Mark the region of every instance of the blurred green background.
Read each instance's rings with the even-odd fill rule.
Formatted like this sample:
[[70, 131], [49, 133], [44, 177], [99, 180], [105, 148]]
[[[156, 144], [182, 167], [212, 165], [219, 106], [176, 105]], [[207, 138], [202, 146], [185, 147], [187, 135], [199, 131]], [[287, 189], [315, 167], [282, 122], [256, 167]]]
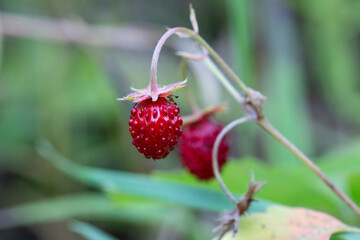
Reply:
[[[184, 26], [189, 28], [189, 1], [163, 0], [152, 1], [140, 0], [95, 1], [0, 0], [0, 208], [0, 239], [83, 239], [107, 239], [89, 237], [100, 233], [89, 224], [69, 221], [75, 219], [85, 220], [120, 239], [204, 239], [212, 236], [211, 229], [215, 224], [216, 213], [196, 207], [175, 205], [132, 196], [131, 191], [119, 194], [102, 186], [106, 193], [68, 177], [38, 154], [36, 147], [40, 139], [48, 139], [61, 154], [81, 165], [152, 175], [152, 179], [161, 179], [171, 183], [180, 183], [219, 191], [216, 181], [200, 183], [183, 171], [176, 150], [163, 160], [155, 162], [146, 159], [132, 146], [127, 124], [132, 103], [114, 101], [130, 92], [130, 87], [143, 88], [148, 84], [152, 52], [165, 27]], [[249, 0], [203, 1], [192, 1], [197, 15], [201, 35], [208, 41], [250, 87], [261, 91], [267, 98], [265, 109], [266, 116], [281, 132], [318, 163], [334, 182], [360, 205], [360, 66], [360, 1], [344, 0], [265, 0], [253, 1]], [[248, 124], [237, 129], [230, 135], [232, 160], [224, 170], [224, 180], [235, 193], [244, 192], [252, 169], [257, 177], [268, 183], [260, 194], [260, 198], [291, 206], [301, 206], [327, 212], [352, 225], [360, 225], [359, 219], [307, 169], [278, 143], [255, 125]], [[191, 62], [189, 66], [189, 87], [202, 107], [228, 102], [228, 110], [218, 115], [218, 119], [225, 124], [242, 115], [237, 106], [204, 64]], [[160, 85], [180, 81], [179, 66], [181, 59], [173, 54], [178, 50], [198, 52], [198, 45], [191, 40], [172, 37], [162, 51], [158, 72]], [[182, 115], [191, 114], [183, 89], [176, 92]]]

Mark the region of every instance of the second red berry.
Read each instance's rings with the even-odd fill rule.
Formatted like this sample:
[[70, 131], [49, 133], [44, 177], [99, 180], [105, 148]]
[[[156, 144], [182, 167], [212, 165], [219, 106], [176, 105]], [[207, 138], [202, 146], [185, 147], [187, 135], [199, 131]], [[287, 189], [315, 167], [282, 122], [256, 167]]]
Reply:
[[[211, 121], [206, 117], [199, 121], [191, 124], [184, 130], [181, 139], [179, 143], [179, 147], [182, 163], [187, 169], [199, 179], [204, 180], [208, 180], [214, 177], [212, 166], [212, 149], [215, 142], [217, 136], [221, 131], [223, 127], [219, 124]], [[229, 149], [229, 144], [225, 137], [220, 144], [218, 154], [218, 160], [219, 168], [221, 169], [227, 160], [228, 153]]]

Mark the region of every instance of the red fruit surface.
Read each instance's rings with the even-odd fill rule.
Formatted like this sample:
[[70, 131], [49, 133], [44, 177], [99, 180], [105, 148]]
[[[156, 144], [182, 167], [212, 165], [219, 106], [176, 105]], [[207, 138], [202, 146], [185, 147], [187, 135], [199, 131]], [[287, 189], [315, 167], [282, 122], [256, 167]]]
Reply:
[[[199, 179], [204, 180], [208, 180], [214, 177], [214, 174], [212, 168], [212, 149], [217, 136], [223, 128], [220, 124], [211, 121], [207, 118], [204, 118], [199, 121], [191, 124], [185, 129], [184, 128], [183, 133], [181, 139], [179, 143], [179, 147], [182, 163], [189, 171]], [[229, 144], [225, 137], [220, 144], [218, 154], [218, 160], [220, 171], [223, 166], [227, 160], [228, 153], [229, 149]]]
[[183, 122], [183, 121], [179, 115], [180, 110], [176, 103], [163, 97], [159, 97], [157, 101], [154, 102], [150, 99], [145, 100], [138, 103], [132, 108], [129, 124], [129, 130], [133, 139], [132, 144], [136, 147], [139, 152], [144, 154], [146, 158], [159, 159], [165, 158], [174, 148], [178, 141], [178, 140], [182, 133], [180, 128]]

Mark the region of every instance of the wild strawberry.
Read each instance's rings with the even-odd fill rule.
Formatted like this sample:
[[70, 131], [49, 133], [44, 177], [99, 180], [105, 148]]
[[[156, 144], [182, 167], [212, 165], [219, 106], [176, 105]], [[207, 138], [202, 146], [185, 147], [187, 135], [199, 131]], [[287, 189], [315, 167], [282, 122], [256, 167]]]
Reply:
[[[181, 158], [182, 164], [193, 174], [199, 179], [204, 180], [208, 180], [214, 177], [212, 166], [212, 149], [217, 136], [223, 128], [220, 124], [212, 122], [206, 116], [198, 121], [190, 124], [183, 132], [182, 136], [179, 143], [179, 147]], [[229, 149], [229, 144], [225, 137], [220, 144], [218, 154], [218, 161], [220, 170], [227, 160], [228, 153]]]
[[152, 99], [147, 99], [135, 104], [131, 112], [129, 123], [129, 130], [133, 139], [132, 144], [136, 147], [139, 152], [144, 154], [146, 158], [161, 159], [166, 157], [174, 148], [178, 141], [178, 140], [182, 133], [180, 128], [183, 122], [183, 121], [179, 115], [179, 108], [173, 100], [168, 100], [163, 97], [159, 97], [156, 101], [152, 101]]
[[[157, 84], [156, 81], [156, 64], [151, 69], [151, 78], [150, 83], [145, 89], [139, 89], [131, 88], [134, 92], [122, 98], [117, 98], [117, 100], [132, 100], [135, 104], [131, 112], [129, 123], [129, 130], [133, 139], [132, 144], [136, 147], [139, 152], [144, 154], [146, 158], [161, 159], [166, 157], [173, 149], [182, 133], [180, 129], [183, 121], [179, 115], [180, 110], [171, 97], [175, 90], [182, 88], [186, 85], [187, 79], [181, 82], [163, 86]], [[153, 58], [152, 67], [154, 62], [157, 57]]]

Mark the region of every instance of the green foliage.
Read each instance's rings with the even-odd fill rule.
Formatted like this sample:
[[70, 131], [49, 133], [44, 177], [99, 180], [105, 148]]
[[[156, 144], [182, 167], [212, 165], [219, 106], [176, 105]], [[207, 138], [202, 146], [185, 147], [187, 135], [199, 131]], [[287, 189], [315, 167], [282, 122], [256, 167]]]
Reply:
[[[180, 173], [158, 172], [152, 177], [142, 175], [84, 167], [71, 162], [59, 154], [48, 143], [44, 142], [40, 146], [39, 150], [43, 157], [50, 161], [61, 170], [80, 181], [103, 189], [116, 199], [118, 195], [128, 194], [140, 197], [160, 200], [205, 210], [220, 211], [231, 208], [231, 204], [221, 192], [216, 181], [204, 182], [199, 181], [187, 173]], [[233, 161], [227, 164], [223, 171], [223, 178], [231, 191], [236, 192], [243, 191], [249, 180], [249, 170], [253, 171], [256, 175], [267, 181], [267, 186], [259, 193], [259, 197], [276, 202], [293, 206], [303, 206], [327, 212], [351, 222], [354, 216], [344, 209], [348, 208], [323, 184], [318, 180], [316, 176], [304, 167], [288, 167], [286, 172], [281, 168], [272, 167], [253, 159], [249, 158], [242, 161]], [[360, 174], [360, 166], [348, 168], [358, 161], [356, 157], [351, 157], [339, 159], [335, 157], [332, 161], [330, 157], [320, 166], [330, 177], [334, 177], [335, 182], [355, 195], [358, 194], [359, 188], [348, 188], [352, 185], [343, 180], [350, 174]], [[267, 205], [264, 201], [253, 203], [253, 211], [260, 211]], [[341, 160], [342, 166], [337, 166]]]
[[[158, 172], [152, 177], [148, 177], [135, 174], [84, 167], [73, 163], [55, 151], [55, 149], [47, 142], [41, 142], [38, 149], [43, 157], [53, 163], [56, 167], [78, 180], [97, 187], [106, 191], [114, 202], [122, 205], [128, 201], [126, 195], [134, 196], [129, 202], [133, 204], [145, 203], [152, 199], [160, 205], [169, 206], [165, 203], [174, 203], [198, 209], [220, 211], [232, 208], [228, 201], [221, 192], [215, 191], [218, 187], [216, 182], [211, 182], [208, 184], [200, 182], [190, 175], [185, 173], [179, 174], [174, 174], [163, 172]], [[227, 165], [223, 172], [224, 180], [228, 183], [229, 189], [236, 192], [248, 182], [247, 171], [251, 168], [255, 173], [272, 180], [267, 186], [268, 192], [265, 187], [260, 193], [259, 196], [281, 203], [284, 202], [296, 205], [301, 203], [304, 207], [307, 203], [312, 207], [334, 213], [336, 215], [340, 215], [344, 206], [337, 205], [338, 199], [329, 191], [323, 186], [318, 185], [313, 183], [318, 180], [312, 174], [306, 178], [302, 177], [307, 174], [304, 169], [298, 168], [289, 169], [285, 172], [275, 168], [272, 169], [256, 160], [250, 158], [243, 161], [237, 161]], [[340, 173], [349, 168], [347, 166], [353, 164], [354, 158], [350, 157], [347, 161], [342, 160], [343, 168], [337, 168], [337, 177], [343, 178]], [[250, 211], [255, 212], [264, 211], [267, 205], [263, 200], [259, 202], [254, 202]], [[322, 167], [327, 170], [330, 175], [334, 171], [333, 166], [337, 166], [332, 159], [324, 162]], [[351, 169], [352, 174], [360, 171], [357, 167]], [[311, 196], [311, 201], [307, 202], [308, 197]], [[292, 188], [294, 184], [298, 187], [296, 189]], [[285, 190], [286, 194], [282, 194]]]
[[360, 239], [360, 233], [350, 233], [344, 232], [342, 233], [335, 233], [335, 234], [331, 236], [330, 240], [355, 240]]
[[310, 0], [300, 2], [294, 1], [300, 14], [305, 17], [305, 34], [306, 42], [312, 46], [308, 52], [309, 58], [311, 60], [312, 69], [318, 78], [318, 82], [321, 88], [321, 94], [323, 94], [327, 102], [331, 104], [331, 108], [338, 112], [341, 118], [353, 123], [359, 126], [360, 118], [352, 106], [358, 106], [360, 102], [358, 83], [359, 76], [357, 63], [359, 59], [357, 51], [354, 51], [359, 30], [359, 3], [356, 1], [350, 1], [346, 4], [340, 0], [329, 1], [323, 0], [314, 2]]
[[[157, 39], [143, 35], [144, 46], [133, 45], [128, 49], [93, 48], [83, 45], [57, 43], [52, 40], [26, 40], [2, 35], [0, 30], [0, 146], [0, 183], [1, 206], [11, 206], [0, 211], [0, 229], [76, 219], [114, 221], [122, 226], [127, 223], [136, 224], [137, 229], [147, 225], [156, 230], [165, 223], [188, 239], [210, 239], [210, 226], [204, 226], [205, 219], [194, 215], [193, 210], [220, 211], [233, 208], [215, 181], [200, 182], [185, 172], [179, 172], [180, 163], [174, 153], [165, 160], [152, 164], [141, 157], [131, 143], [126, 124], [131, 103], [119, 104], [114, 99], [126, 95], [130, 86], [139, 88], [147, 86], [152, 49]], [[360, 27], [360, 1], [323, 0], [281, 1], [226, 0], [226, 2], [210, 1], [206, 4], [195, 3], [200, 25], [200, 32], [234, 69], [249, 86], [262, 91], [267, 97], [265, 111], [274, 125], [307, 154], [317, 157], [327, 153], [316, 161], [329, 177], [356, 202], [360, 204], [360, 144], [347, 142], [358, 134], [360, 119], [356, 109], [360, 102], [357, 40]], [[239, 129], [239, 134], [231, 136], [235, 156], [258, 155], [267, 163], [253, 157], [235, 159], [224, 168], [223, 177], [232, 192], [237, 193], [245, 191], [252, 169], [257, 177], [268, 183], [257, 197], [285, 205], [306, 207], [330, 213], [348, 224], [359, 224], [358, 218], [306, 168], [299, 164], [292, 165], [291, 155], [271, 137], [252, 129], [254, 125]], [[164, 1], [153, 3], [135, 1], [136, 6], [130, 1], [120, 1], [115, 4], [77, 1], [53, 1], [46, 4], [42, 1], [6, 0], [1, 2], [1, 11], [30, 15], [80, 19], [90, 24], [121, 24], [132, 30], [133, 22], [161, 23], [160, 28], [154, 27], [155, 32], [164, 30], [161, 26], [188, 25], [187, 4], [175, 5], [170, 1], [163, 8]], [[167, 52], [169, 46], [191, 51], [195, 49], [175, 42], [166, 46], [159, 64], [159, 83], [166, 84], [177, 80], [175, 74], [179, 59], [173, 56], [173, 49]], [[39, 137], [49, 139], [60, 152], [83, 165], [72, 163], [49, 148], [44, 149], [51, 162], [72, 178], [68, 179], [37, 156], [34, 146]], [[71, 226], [96, 238], [96, 228], [77, 221]], [[331, 240], [358, 240], [359, 234], [342, 233], [333, 235]], [[239, 116], [241, 110], [230, 105], [231, 110], [219, 116], [229, 121]], [[179, 92], [178, 103], [184, 116], [190, 112], [183, 93]], [[263, 211], [269, 202], [262, 200], [254, 203], [252, 212]], [[103, 190], [105, 194], [82, 193], [90, 186]], [[125, 170], [120, 172], [82, 166], [84, 165]], [[219, 88], [216, 93], [225, 101], [230, 98]], [[154, 169], [172, 169], [150, 175], [146, 173]], [[207, 93], [207, 79], [203, 79], [203, 92]], [[329, 150], [334, 148], [342, 150], [329, 155]], [[128, 174], [127, 170], [146, 174]], [[227, 57], [233, 53], [234, 63]], [[227, 35], [232, 38], [229, 47]]]
[[72, 221], [69, 226], [71, 230], [79, 234], [85, 238], [83, 239], [92, 240], [118, 240], [105, 232], [97, 228], [96, 227], [86, 223], [77, 221]]
[[[250, 177], [250, 170], [254, 172], [255, 176], [267, 182], [264, 188], [256, 195], [261, 198], [285, 205], [306, 207], [326, 212], [338, 217], [346, 222], [355, 223], [357, 218], [339, 198], [311, 172], [304, 166], [287, 166], [285, 172], [283, 168], [263, 163], [256, 159], [248, 157], [243, 159], [229, 162], [224, 168], [222, 172], [222, 176], [229, 189], [233, 192], [244, 191]], [[356, 200], [360, 190], [358, 186], [358, 181], [347, 181], [349, 176], [357, 176], [360, 174], [359, 155], [344, 155], [342, 156], [329, 156], [321, 161], [320, 168], [334, 181], [336, 185], [347, 191], [347, 193]], [[219, 189], [218, 183], [214, 180], [209, 182], [198, 181], [195, 177], [185, 172], [180, 173], [156, 172], [155, 176], [161, 179], [166, 179], [178, 182], [191, 184], [195, 186], [201, 186], [213, 189]]]
[[[3, 84], [3, 89], [6, 89], [0, 115], [0, 135], [8, 137], [0, 138], [0, 142], [3, 147], [0, 153], [8, 158], [2, 158], [0, 164], [11, 166], [25, 161], [27, 155], [31, 154], [32, 145], [40, 135], [52, 140], [64, 152], [74, 152], [90, 162], [103, 153], [105, 147], [110, 155], [113, 151], [109, 147], [109, 141], [116, 133], [115, 120], [119, 118], [117, 104], [114, 100], [116, 96], [104, 72], [92, 57], [81, 49], [71, 49], [63, 45], [30, 41], [13, 41], [7, 42], [7, 47], [4, 52], [4, 61], [2, 74]], [[101, 129], [104, 137], [99, 139], [98, 132], [94, 132], [94, 128]], [[5, 162], [9, 158], [17, 160]], [[86, 149], [91, 148], [91, 152]]]
[[121, 218], [121, 210], [117, 210], [109, 201], [105, 196], [98, 194], [75, 194], [70, 196], [66, 196], [32, 202], [9, 208], [0, 211], [0, 218], [5, 219], [9, 216], [11, 216], [10, 220], [0, 222], [0, 229], [4, 229], [14, 227], [24, 226], [32, 224], [36, 224], [46, 222], [51, 222], [64, 220], [76, 217], [92, 217], [100, 219], [105, 216], [110, 217], [117, 217]]
[[[189, 210], [155, 201], [150, 199], [146, 199], [117, 194], [116, 197], [110, 198], [102, 194], [97, 194], [85, 193], [40, 200], [1, 210], [0, 211], [0, 219], [8, 219], [0, 222], [0, 230], [17, 227], [30, 226], [30, 225], [64, 221], [71, 219], [78, 219], [104, 221], [111, 221], [119, 223], [129, 223], [157, 227], [165, 223], [168, 227], [190, 239], [203, 239], [209, 237], [209, 229], [201, 224], [193, 214]], [[198, 231], [188, 231], [193, 228]]]
[[[72, 162], [61, 155], [47, 142], [41, 142], [38, 148], [41, 155], [48, 160], [58, 168], [64, 172], [77, 180], [104, 190], [110, 193], [116, 193], [127, 194], [147, 198], [155, 199], [199, 209], [206, 210], [219, 211], [230, 210], [232, 207], [231, 203], [222, 192], [199, 186], [192, 186], [187, 184], [175, 183], [169, 181], [151, 178], [145, 175], [116, 171], [106, 170], [81, 166]], [[253, 211], [259, 211], [264, 210], [267, 204], [262, 202], [255, 202], [253, 205]]]

